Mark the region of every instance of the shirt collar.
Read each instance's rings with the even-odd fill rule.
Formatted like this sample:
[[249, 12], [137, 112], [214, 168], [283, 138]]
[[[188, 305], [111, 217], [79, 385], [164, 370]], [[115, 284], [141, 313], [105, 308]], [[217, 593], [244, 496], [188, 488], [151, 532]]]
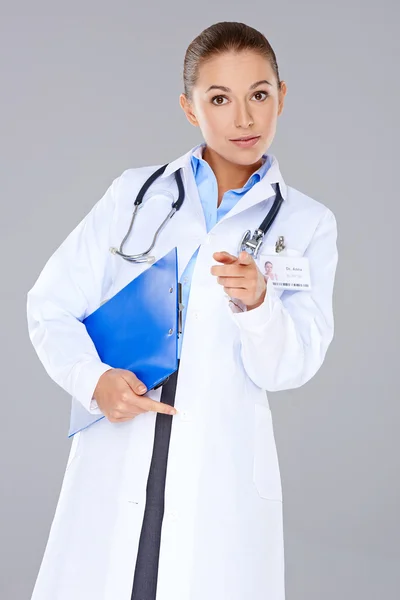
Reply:
[[[267, 187], [275, 183], [279, 183], [279, 187], [283, 198], [285, 201], [287, 198], [287, 187], [281, 174], [277, 158], [271, 154], [264, 155], [267, 159], [257, 172], [250, 177], [256, 176], [261, 184]], [[164, 172], [160, 177], [163, 178], [173, 174], [178, 170], [182, 168], [184, 171], [191, 170], [193, 173], [192, 160], [192, 156], [195, 156], [198, 160], [201, 158], [203, 149], [205, 144], [201, 143], [193, 148], [183, 155], [168, 164]], [[267, 169], [265, 174], [262, 175], [263, 169]], [[250, 185], [251, 177], [246, 185]]]
[[[259, 169], [252, 174], [242, 188], [237, 190], [231, 190], [233, 191], [237, 191], [241, 193], [249, 189], [257, 182], [261, 180], [267, 171], [271, 163], [269, 155], [263, 155], [263, 162]], [[210, 169], [209, 165], [203, 158], [203, 152], [205, 147], [204, 143], [196, 147], [192, 153], [191, 158], [191, 164], [193, 171], [194, 176], [196, 177], [199, 168], [204, 167], [202, 168]]]

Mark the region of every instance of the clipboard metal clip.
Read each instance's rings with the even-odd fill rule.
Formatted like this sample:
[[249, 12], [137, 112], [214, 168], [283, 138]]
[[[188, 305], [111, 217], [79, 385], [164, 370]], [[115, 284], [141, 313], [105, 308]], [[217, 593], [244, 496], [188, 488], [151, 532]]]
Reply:
[[[183, 319], [182, 317], [184, 306], [182, 303], [182, 284], [178, 282], [178, 289], [177, 287], [178, 293], [178, 332], [177, 330], [178, 338], [183, 332]], [[153, 389], [156, 390], [166, 384], [169, 379], [169, 375], [168, 377], [155, 386]], [[171, 287], [169, 291], [173, 294], [173, 287]], [[171, 328], [170, 332], [172, 335], [173, 331]]]
[[182, 303], [182, 284], [178, 282], [178, 336], [180, 336], [183, 332], [183, 312], [184, 306]]

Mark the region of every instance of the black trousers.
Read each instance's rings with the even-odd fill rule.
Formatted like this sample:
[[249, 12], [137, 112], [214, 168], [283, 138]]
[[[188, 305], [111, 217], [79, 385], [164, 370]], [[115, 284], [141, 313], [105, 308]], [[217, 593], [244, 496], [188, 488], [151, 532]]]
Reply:
[[[164, 499], [169, 446], [173, 416], [158, 413], [156, 418], [155, 433], [152, 457], [146, 489], [146, 503], [136, 562], [131, 600], [156, 600], [157, 584], [162, 524], [164, 513]], [[178, 371], [176, 371], [162, 387], [161, 402], [174, 406]]]

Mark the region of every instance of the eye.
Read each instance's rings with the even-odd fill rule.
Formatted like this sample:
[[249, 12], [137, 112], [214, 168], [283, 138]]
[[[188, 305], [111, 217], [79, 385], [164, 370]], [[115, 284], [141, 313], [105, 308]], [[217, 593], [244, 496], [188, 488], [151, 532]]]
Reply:
[[223, 99], [227, 100], [228, 99], [224, 96], [218, 95], [220, 96], [214, 96], [211, 101], [213, 104], [218, 105], [223, 105], [223, 103], [221, 102], [217, 102], [216, 104], [215, 100], [221, 100], [219, 99], [225, 100]]
[[[214, 105], [218, 105], [221, 106], [225, 104], [224, 100], [228, 101], [228, 97], [221, 95], [217, 95], [219, 96], [214, 96], [211, 100], [211, 101]], [[263, 102], [269, 95], [269, 93], [265, 91], [258, 91], [253, 94], [253, 98], [256, 97], [257, 102]]]
[[262, 91], [257, 91], [253, 96], [253, 97], [263, 95], [266, 97], [260, 99], [259, 97], [257, 101], [263, 101], [269, 96], [268, 92]]

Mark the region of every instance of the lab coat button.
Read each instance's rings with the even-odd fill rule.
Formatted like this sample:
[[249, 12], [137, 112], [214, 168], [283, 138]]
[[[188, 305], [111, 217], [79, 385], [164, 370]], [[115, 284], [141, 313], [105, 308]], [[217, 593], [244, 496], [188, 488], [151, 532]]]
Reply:
[[192, 417], [190, 412], [186, 410], [182, 410], [184, 411], [179, 411], [179, 412], [181, 416], [181, 420], [185, 422], [190, 422], [192, 421]]

